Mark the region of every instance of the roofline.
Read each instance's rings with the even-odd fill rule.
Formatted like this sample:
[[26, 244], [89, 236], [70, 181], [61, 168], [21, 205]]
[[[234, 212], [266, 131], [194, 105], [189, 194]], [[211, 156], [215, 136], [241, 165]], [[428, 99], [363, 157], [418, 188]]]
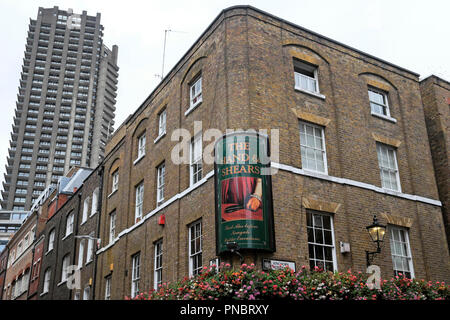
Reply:
[[422, 83], [428, 80], [428, 79], [432, 79], [433, 78], [439, 80], [437, 81], [441, 81], [449, 85], [450, 85], [450, 81], [444, 79], [440, 77], [433, 74], [432, 74], [427, 77], [421, 80], [420, 83]]
[[306, 32], [343, 47], [346, 48], [370, 58], [374, 59], [395, 68], [413, 75], [419, 78], [420, 74], [414, 72], [396, 65], [387, 61], [374, 56], [325, 36], [278, 17], [250, 5], [234, 5], [236, 6], [231, 6], [222, 10], [201, 34], [198, 38], [189, 48], [186, 52], [170, 70], [166, 75], [141, 104], [138, 108], [125, 119], [121, 126], [130, 122], [141, 110], [147, 103], [154, 94], [156, 92], [160, 89], [164, 82], [172, 73], [191, 51], [216, 22], [227, 12], [237, 9], [250, 9], [265, 15], [271, 18], [292, 26]]

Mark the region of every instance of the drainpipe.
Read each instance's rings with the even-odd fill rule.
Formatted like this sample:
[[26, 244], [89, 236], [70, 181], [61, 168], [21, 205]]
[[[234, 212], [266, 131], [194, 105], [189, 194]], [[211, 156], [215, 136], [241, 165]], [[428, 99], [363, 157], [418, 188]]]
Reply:
[[[101, 165], [99, 169], [98, 174], [100, 176], [99, 187], [98, 200], [97, 198], [98, 203], [97, 208], [98, 212], [97, 221], [97, 232], [95, 236], [97, 238], [99, 238], [100, 234], [100, 224], [102, 208], [103, 185], [104, 167], [104, 165]], [[96, 284], [97, 265], [98, 261], [97, 254], [95, 254], [94, 257], [94, 264], [92, 290], [92, 300], [95, 300]]]

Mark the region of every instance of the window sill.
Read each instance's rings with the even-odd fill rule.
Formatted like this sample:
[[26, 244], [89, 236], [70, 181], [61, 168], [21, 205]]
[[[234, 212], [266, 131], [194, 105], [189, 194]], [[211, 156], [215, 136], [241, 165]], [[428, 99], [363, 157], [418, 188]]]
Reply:
[[161, 199], [157, 201], [157, 207], [159, 207], [164, 203], [164, 199]]
[[185, 112], [185, 116], [186, 116], [192, 112], [194, 110], [200, 105], [201, 105], [202, 101], [201, 101], [196, 104], [192, 106], [190, 106], [190, 108]]
[[328, 173], [328, 171], [320, 172], [322, 171], [315, 171], [310, 169], [304, 168], [302, 168], [304, 171], [313, 175], [325, 176], [329, 176]]
[[371, 112], [371, 115], [382, 119], [385, 120], [389, 121], [393, 123], [396, 123], [397, 121], [396, 119], [389, 116], [384, 115], [375, 113], [373, 112]]
[[164, 132], [161, 134], [154, 140], [154, 144], [155, 144], [160, 140], [166, 135], [166, 132]]
[[326, 99], [325, 95], [318, 93], [310, 91], [305, 90], [297, 87], [295, 87], [295, 90], [318, 98], [324, 100]]
[[52, 249], [46, 252], [45, 255], [46, 255], [50, 254], [53, 250], [53, 247]]
[[87, 221], [87, 218], [86, 220], [81, 222], [80, 225], [80, 226], [84, 225]]
[[64, 240], [73, 234], [73, 232], [70, 233], [64, 236], [61, 240]]
[[108, 198], [112, 197], [117, 191], [119, 189], [117, 189], [113, 191], [106, 197]]
[[43, 291], [40, 295], [40, 297], [42, 297], [47, 294], [48, 294], [48, 291], [44, 292]]
[[133, 165], [136, 165], [139, 161], [145, 157], [145, 154], [142, 154], [141, 156], [134, 160]]
[[93, 259], [91, 259], [91, 260], [86, 262], [85, 265], [85, 267], [89, 265], [91, 262], [92, 264]]
[[64, 280], [58, 283], [57, 285], [58, 287], [61, 286], [61, 285], [66, 283], [68, 281], [66, 280], [68, 279]]
[[97, 209], [96, 211], [92, 212], [94, 213], [91, 213], [89, 217], [93, 217], [94, 215], [98, 213]]

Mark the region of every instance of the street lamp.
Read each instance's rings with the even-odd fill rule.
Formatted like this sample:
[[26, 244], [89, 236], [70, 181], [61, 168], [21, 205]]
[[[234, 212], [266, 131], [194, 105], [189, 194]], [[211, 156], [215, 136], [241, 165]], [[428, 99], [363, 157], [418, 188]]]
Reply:
[[372, 224], [366, 227], [367, 230], [370, 236], [372, 241], [376, 243], [377, 247], [377, 250], [373, 252], [366, 251], [366, 260], [367, 266], [370, 266], [372, 261], [373, 261], [373, 257], [375, 254], [379, 254], [381, 251], [381, 247], [380, 245], [384, 238], [386, 231], [386, 226], [379, 223], [377, 218], [376, 215], [374, 215]]

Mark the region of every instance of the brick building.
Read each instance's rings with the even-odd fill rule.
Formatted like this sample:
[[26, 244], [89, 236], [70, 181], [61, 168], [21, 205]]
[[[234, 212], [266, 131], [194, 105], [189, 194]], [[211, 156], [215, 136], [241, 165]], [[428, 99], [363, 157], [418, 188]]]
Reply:
[[93, 170], [88, 168], [73, 167], [65, 177], [61, 179], [58, 186], [54, 192], [42, 206], [47, 208], [47, 220], [40, 236], [44, 237], [43, 253], [38, 282], [39, 280], [38, 291], [40, 300], [68, 300], [72, 298], [73, 291], [67, 285], [67, 280], [74, 270], [67, 269], [71, 266], [75, 266], [77, 262], [75, 252], [75, 246], [77, 241], [76, 236], [80, 219], [79, 215], [80, 211], [82, 194], [80, 191], [80, 187], [85, 179], [90, 175]]
[[[401, 273], [418, 278], [443, 281], [450, 280], [449, 256], [438, 192], [428, 140], [418, 74], [392, 64], [249, 6], [237, 6], [223, 10], [144, 102], [116, 131], [107, 145], [105, 153], [100, 229], [101, 249], [97, 251], [98, 259], [95, 294], [97, 299], [120, 299], [153, 288], [161, 282], [178, 280], [196, 273], [215, 259], [239, 263], [239, 256], [227, 253], [216, 256], [214, 167], [195, 156], [211, 142], [203, 133], [212, 127], [223, 133], [228, 129], [267, 129], [272, 139], [276, 128], [279, 134], [279, 157], [270, 164], [279, 171], [272, 178], [276, 252], [243, 251], [244, 261], [261, 266], [264, 258], [292, 262], [297, 266], [320, 266], [328, 270], [351, 270], [366, 272], [366, 252], [375, 249], [366, 229], [375, 214], [388, 228], [381, 253], [375, 257], [374, 263], [380, 266], [382, 278]], [[179, 164], [173, 162], [172, 152], [179, 142], [171, 137], [178, 127], [190, 133], [187, 163]], [[340, 251], [340, 243], [348, 244], [346, 250]]]
[[446, 228], [447, 240], [450, 246], [450, 133], [450, 112], [449, 108], [450, 104], [450, 83], [447, 81], [436, 76], [432, 75], [421, 81], [420, 86], [425, 114], [425, 118], [429, 139], [437, 184], [439, 193], [439, 197], [442, 202], [442, 206], [445, 228]]
[[73, 292], [72, 299], [85, 300], [90, 300], [95, 299], [95, 282], [97, 259], [95, 252], [98, 247], [99, 214], [101, 207], [101, 198], [102, 178], [103, 174], [102, 170], [102, 166], [97, 166], [83, 182], [83, 184], [78, 191], [80, 194], [80, 201], [78, 225], [75, 229], [76, 238], [74, 251], [76, 259], [75, 265], [79, 267], [80, 283], [80, 287]]
[[35, 236], [37, 220], [37, 212], [32, 212], [24, 221], [22, 226], [14, 235], [8, 243], [7, 246], [9, 253], [6, 272], [3, 285], [3, 294], [2, 298], [6, 300], [26, 300], [28, 295], [28, 290], [32, 264], [33, 252], [33, 247]]

